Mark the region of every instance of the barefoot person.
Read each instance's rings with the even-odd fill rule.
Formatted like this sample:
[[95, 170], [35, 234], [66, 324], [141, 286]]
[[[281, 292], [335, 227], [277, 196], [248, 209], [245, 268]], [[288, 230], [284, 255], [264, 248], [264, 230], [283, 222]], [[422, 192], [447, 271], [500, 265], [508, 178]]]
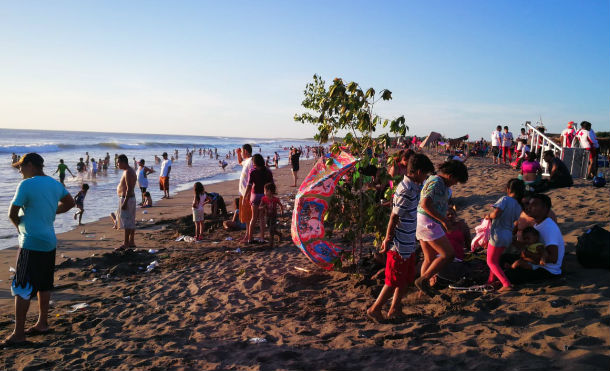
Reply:
[[[15, 330], [3, 341], [2, 346], [16, 345], [25, 341], [26, 335], [41, 335], [49, 332], [48, 315], [50, 292], [53, 288], [57, 239], [55, 233], [53, 224], [56, 214], [65, 213], [74, 206], [74, 200], [62, 184], [50, 177], [45, 175], [43, 171], [43, 158], [35, 153], [28, 153], [12, 166], [19, 168], [24, 180], [19, 184], [16, 191], [9, 210], [9, 218], [18, 230], [19, 248], [15, 274], [11, 286], [12, 295], [15, 296]], [[34, 295], [38, 297], [39, 315], [36, 324], [25, 332], [25, 322], [31, 299]]]
[[422, 190], [418, 207], [416, 237], [420, 242], [424, 256], [421, 268], [421, 276], [415, 281], [415, 285], [419, 290], [432, 297], [438, 293], [430, 287], [429, 280], [448, 263], [454, 259], [454, 251], [450, 242], [446, 235], [448, 229], [446, 217], [447, 213], [450, 187], [458, 183], [465, 183], [468, 179], [468, 172], [466, 167], [461, 161], [451, 160], [440, 165], [437, 175], [433, 175], [428, 178]]
[[130, 247], [135, 247], [135, 216], [136, 210], [135, 187], [137, 179], [135, 170], [129, 166], [129, 159], [123, 154], [118, 156], [118, 163], [119, 169], [123, 170], [123, 174], [117, 186], [117, 194], [119, 197], [119, 206], [116, 213], [118, 227], [124, 230], [124, 243], [117, 249], [122, 249]]
[[[240, 208], [239, 206], [240, 214], [240, 222], [249, 225], [252, 216], [250, 203], [245, 201], [246, 189], [249, 182], [249, 176], [253, 166], [251, 157], [252, 155], [252, 148], [250, 144], [244, 144], [241, 149], [239, 147], [236, 151], [238, 163], [242, 166], [242, 171], [240, 175], [239, 187], [240, 199]], [[247, 232], [242, 239], [242, 243], [248, 240]]]
[[299, 149], [295, 148], [294, 147], [291, 151], [290, 156], [289, 158], [292, 169], [293, 181], [293, 187], [297, 187], [297, 183], [299, 167], [299, 160], [302, 153]]
[[162, 157], [163, 157], [163, 161], [161, 165], [160, 180], [159, 182], [160, 186], [160, 190], [164, 192], [164, 195], [161, 197], [166, 199], [170, 198], [169, 187], [169, 178], [171, 170], [172, 162], [168, 157], [168, 154], [165, 152], [163, 152]]
[[66, 173], [65, 175], [66, 169], [74, 179], [74, 175], [68, 167], [68, 166], [64, 164], [64, 160], [60, 158], [60, 162], [57, 169], [53, 174], [59, 173], [59, 178], [62, 185], [65, 185], [64, 181], [65, 179]]
[[147, 193], [148, 183], [148, 175], [154, 172], [154, 170], [145, 166], [145, 160], [141, 158], [138, 164], [137, 177], [138, 185], [141, 191], [142, 200], [141, 205], [143, 206], [146, 200], [145, 195]]
[[417, 219], [417, 207], [419, 200], [421, 183], [427, 178], [428, 174], [434, 171], [434, 166], [427, 156], [420, 154], [410, 156], [407, 166], [407, 172], [402, 181], [397, 187], [393, 200], [393, 205], [387, 229], [386, 236], [381, 246], [381, 253], [387, 253], [385, 275], [385, 284], [376, 301], [367, 311], [367, 316], [375, 321], [383, 320], [381, 310], [386, 301], [393, 295], [392, 303], [388, 313], [388, 319], [401, 313], [401, 300], [404, 295], [409, 284], [414, 281], [416, 257], [415, 250], [415, 235]]

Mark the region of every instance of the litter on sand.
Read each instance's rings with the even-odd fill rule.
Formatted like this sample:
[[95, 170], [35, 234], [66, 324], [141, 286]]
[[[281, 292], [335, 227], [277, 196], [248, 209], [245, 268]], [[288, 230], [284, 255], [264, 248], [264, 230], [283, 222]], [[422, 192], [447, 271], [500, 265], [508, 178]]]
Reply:
[[154, 261], [150, 263], [146, 268], [146, 272], [150, 272], [155, 268], [158, 266], [158, 262], [156, 261]]
[[72, 309], [67, 312], [71, 312], [70, 313], [87, 308], [89, 305], [86, 303], [79, 303], [71, 306]]
[[9, 270], [9, 272], [16, 273], [16, 271], [14, 267], [10, 267]]
[[309, 269], [302, 268], [300, 267], [294, 266], [294, 270], [295, 268], [296, 270], [308, 273], [311, 272]]
[[150, 249], [149, 248], [148, 253], [154, 254], [158, 252], [158, 250], [156, 249]]
[[183, 240], [186, 236], [182, 235], [175, 239], [176, 242], [179, 242]]
[[192, 236], [183, 236], [182, 240], [185, 242], [192, 243], [190, 242], [194, 242], [197, 240]]
[[225, 240], [228, 241], [232, 241], [233, 239], [233, 238], [229, 236], [230, 237], [226, 237]]
[[265, 343], [268, 341], [264, 338], [254, 337], [249, 340], [250, 343], [258, 344], [259, 343]]

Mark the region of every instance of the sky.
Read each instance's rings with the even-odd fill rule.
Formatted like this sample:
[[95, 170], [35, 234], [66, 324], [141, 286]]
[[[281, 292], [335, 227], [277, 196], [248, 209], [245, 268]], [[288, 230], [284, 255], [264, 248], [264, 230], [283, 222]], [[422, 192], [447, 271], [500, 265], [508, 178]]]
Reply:
[[294, 114], [302, 112], [303, 89], [316, 73], [329, 82], [336, 77], [359, 83], [363, 88], [390, 89], [394, 100], [376, 105], [376, 112], [389, 119], [404, 115], [411, 134], [425, 135], [433, 129], [449, 136], [488, 137], [495, 125], [509, 125], [515, 132], [526, 121], [542, 121], [550, 132], [560, 132], [569, 121], [590, 121], [596, 131], [610, 131], [610, 8], [608, 0], [566, 1], [557, 0], [367, 1], [5, 1], [0, 3], [0, 127], [11, 128], [259, 137], [311, 138], [316, 132], [314, 125], [293, 122]]

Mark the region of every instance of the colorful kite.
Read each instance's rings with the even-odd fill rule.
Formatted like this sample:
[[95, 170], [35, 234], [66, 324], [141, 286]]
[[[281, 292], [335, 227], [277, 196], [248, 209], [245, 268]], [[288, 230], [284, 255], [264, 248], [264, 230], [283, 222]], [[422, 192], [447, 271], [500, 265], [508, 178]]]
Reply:
[[[312, 262], [328, 270], [332, 269], [334, 261], [338, 258], [342, 248], [324, 239], [325, 233], [323, 222], [328, 205], [337, 183], [355, 164], [357, 159], [343, 151], [336, 155], [330, 154], [319, 159], [301, 185], [295, 199], [295, 205], [292, 218], [291, 233], [293, 241]], [[332, 164], [328, 167], [326, 163], [330, 157]]]

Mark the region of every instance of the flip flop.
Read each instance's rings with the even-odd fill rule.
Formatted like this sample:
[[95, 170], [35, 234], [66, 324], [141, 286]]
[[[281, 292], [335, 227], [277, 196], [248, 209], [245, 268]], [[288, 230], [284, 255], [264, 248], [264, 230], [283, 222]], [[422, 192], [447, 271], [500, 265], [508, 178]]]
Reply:
[[35, 328], [31, 328], [27, 330], [26, 329], [25, 334], [31, 336], [41, 335], [45, 335], [53, 332], [53, 330], [49, 328], [45, 330], [40, 330]]

